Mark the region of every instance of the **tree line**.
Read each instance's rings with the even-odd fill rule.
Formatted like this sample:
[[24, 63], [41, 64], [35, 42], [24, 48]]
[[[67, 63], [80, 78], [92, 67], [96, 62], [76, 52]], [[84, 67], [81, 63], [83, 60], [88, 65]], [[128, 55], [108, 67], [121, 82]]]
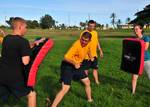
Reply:
[[[35, 20], [26, 20], [27, 22], [28, 28], [34, 29], [38, 28], [47, 29], [85, 29], [87, 25], [88, 20], [84, 21], [86, 22], [81, 22], [79, 23], [80, 27], [75, 25], [71, 26], [68, 26], [63, 23], [62, 24], [58, 24], [58, 20], [57, 22], [51, 15], [47, 14], [45, 14], [45, 15], [41, 17], [39, 21]], [[132, 20], [128, 17], [126, 18], [125, 23], [127, 24], [131, 24], [140, 23], [149, 25], [150, 23], [150, 4], [146, 6], [143, 10], [136, 13], [135, 14], [136, 18]], [[119, 26], [123, 24], [123, 21], [121, 19], [117, 18], [117, 16], [115, 12], [113, 12], [110, 16], [110, 21], [111, 19], [110, 23], [111, 25], [114, 29], [117, 28], [122, 28]], [[104, 24], [97, 23], [97, 29], [104, 29], [105, 26], [105, 29], [109, 29], [110, 27], [109, 23], [104, 25]], [[6, 22], [11, 28], [11, 24], [14, 18], [15, 17], [10, 17], [8, 21], [7, 19]]]
[[[55, 25], [56, 21], [51, 17], [53, 16], [51, 16], [47, 14], [41, 17], [39, 22], [36, 20], [26, 20], [28, 28], [35, 29], [35, 28], [39, 28], [46, 29], [55, 27]], [[11, 28], [11, 24], [13, 20], [15, 17], [10, 17], [8, 21], [7, 19], [6, 22]]]

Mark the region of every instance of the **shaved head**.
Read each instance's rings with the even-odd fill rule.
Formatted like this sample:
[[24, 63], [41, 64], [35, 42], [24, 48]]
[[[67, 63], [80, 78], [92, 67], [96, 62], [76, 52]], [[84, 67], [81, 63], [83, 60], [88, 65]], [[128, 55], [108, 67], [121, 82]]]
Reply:
[[23, 36], [25, 35], [27, 30], [27, 26], [26, 22], [23, 18], [17, 17], [16, 16], [13, 20], [11, 26], [12, 24], [13, 34], [15, 34]]
[[26, 22], [23, 18], [17, 17], [15, 17], [12, 22], [12, 28], [13, 30], [17, 29], [21, 26], [25, 24], [26, 24]]

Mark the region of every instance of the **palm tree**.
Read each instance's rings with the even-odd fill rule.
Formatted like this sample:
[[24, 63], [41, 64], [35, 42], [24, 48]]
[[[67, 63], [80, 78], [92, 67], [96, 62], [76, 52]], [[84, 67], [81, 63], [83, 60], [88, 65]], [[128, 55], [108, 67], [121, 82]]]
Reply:
[[131, 20], [129, 17], [126, 19], [126, 24], [128, 24], [128, 30], [129, 28], [129, 24]]
[[117, 24], [118, 25], [120, 25], [122, 23], [121, 19], [118, 19]]
[[128, 24], [131, 20], [129, 17], [126, 19], [126, 24]]
[[107, 29], [109, 28], [109, 24], [104, 25], [106, 26], [106, 30]]
[[81, 29], [82, 28], [84, 28], [85, 30], [86, 26], [86, 22], [80, 22]]
[[113, 12], [110, 17], [111, 19], [111, 23], [113, 27], [114, 28], [115, 28], [116, 20], [116, 14]]
[[119, 28], [119, 24], [120, 26], [122, 22], [121, 19], [118, 19], [117, 23], [115, 24], [117, 24], [117, 28]]

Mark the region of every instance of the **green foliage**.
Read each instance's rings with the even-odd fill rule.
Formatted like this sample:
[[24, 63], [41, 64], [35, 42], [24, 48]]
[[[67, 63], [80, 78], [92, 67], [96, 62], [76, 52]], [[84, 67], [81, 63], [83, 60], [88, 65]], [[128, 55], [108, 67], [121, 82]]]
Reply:
[[113, 26], [113, 28], [115, 28], [116, 22], [116, 17], [117, 17], [115, 13], [112, 13], [110, 17], [111, 19], [111, 23]]
[[39, 24], [38, 21], [34, 20], [33, 21], [31, 20], [27, 20], [27, 24], [28, 28], [35, 29], [35, 28], [39, 28]]
[[11, 28], [12, 22], [15, 17], [10, 17], [8, 21], [7, 19], [6, 22]]
[[46, 15], [41, 17], [40, 22], [40, 24], [41, 28], [46, 29], [51, 28], [55, 26], [55, 20], [52, 18], [53, 17], [47, 14]]
[[138, 16], [133, 20], [129, 23], [135, 24], [134, 23], [146, 24], [150, 24], [150, 4], [146, 6], [143, 10], [138, 12], [134, 15]]
[[[59, 106], [62, 107], [150, 107], [150, 90], [149, 92], [150, 86], [149, 81], [144, 73], [138, 80], [137, 90], [135, 95], [131, 95], [131, 74], [126, 73], [120, 70], [121, 55], [122, 49], [122, 39], [124, 38], [133, 36], [132, 29], [122, 30], [115, 29], [117, 30], [109, 30], [99, 31], [100, 39], [101, 46], [104, 52], [104, 58], [102, 59], [99, 58], [99, 74], [101, 83], [99, 86], [95, 84], [92, 75], [92, 71], [90, 71], [89, 78], [90, 76], [92, 90], [92, 94], [94, 101], [93, 103], [87, 103], [85, 94], [84, 87], [80, 82], [73, 81], [71, 88], [68, 94], [64, 98]], [[40, 66], [37, 77], [37, 83], [35, 89], [37, 92], [37, 107], [45, 107], [45, 98], [49, 96], [53, 102], [54, 97], [61, 87], [59, 82], [60, 76], [60, 65], [65, 53], [69, 49], [73, 42], [79, 38], [81, 31], [59, 30], [53, 30], [51, 31], [46, 29], [44, 30], [31, 29], [26, 37], [30, 40], [32, 40], [37, 37], [43, 35], [50, 38], [54, 39], [55, 43], [54, 47], [48, 54], [43, 62]], [[0, 107], [27, 107], [27, 101], [25, 97], [15, 101], [14, 97], [10, 97], [8, 103], [0, 102]], [[150, 30], [146, 29], [144, 34], [150, 36]], [[7, 32], [11, 32], [8, 29]]]
[[85, 22], [80, 22], [80, 26], [85, 29], [87, 25], [87, 23]]
[[129, 17], [126, 19], [126, 24], [128, 24], [131, 20]]
[[[54, 27], [55, 27], [55, 20], [52, 18], [53, 17], [47, 14], [46, 15], [41, 17], [40, 22], [39, 24], [38, 21], [34, 20], [26, 20], [27, 22], [28, 28], [35, 29], [35, 28], [39, 28], [40, 27], [44, 29], [48, 29]], [[15, 17], [10, 17], [10, 19], [5, 21], [7, 22], [6, 23], [11, 27], [12, 22]]]

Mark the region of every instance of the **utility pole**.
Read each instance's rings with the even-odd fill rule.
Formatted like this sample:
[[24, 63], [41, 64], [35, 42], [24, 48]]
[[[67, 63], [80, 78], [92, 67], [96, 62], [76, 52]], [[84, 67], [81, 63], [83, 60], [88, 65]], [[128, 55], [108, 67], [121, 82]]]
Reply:
[[7, 16], [5, 14], [5, 26], [7, 24], [6, 21]]
[[91, 20], [91, 17], [89, 13], [88, 14], [88, 20]]
[[70, 25], [70, 13], [68, 13], [68, 28]]

